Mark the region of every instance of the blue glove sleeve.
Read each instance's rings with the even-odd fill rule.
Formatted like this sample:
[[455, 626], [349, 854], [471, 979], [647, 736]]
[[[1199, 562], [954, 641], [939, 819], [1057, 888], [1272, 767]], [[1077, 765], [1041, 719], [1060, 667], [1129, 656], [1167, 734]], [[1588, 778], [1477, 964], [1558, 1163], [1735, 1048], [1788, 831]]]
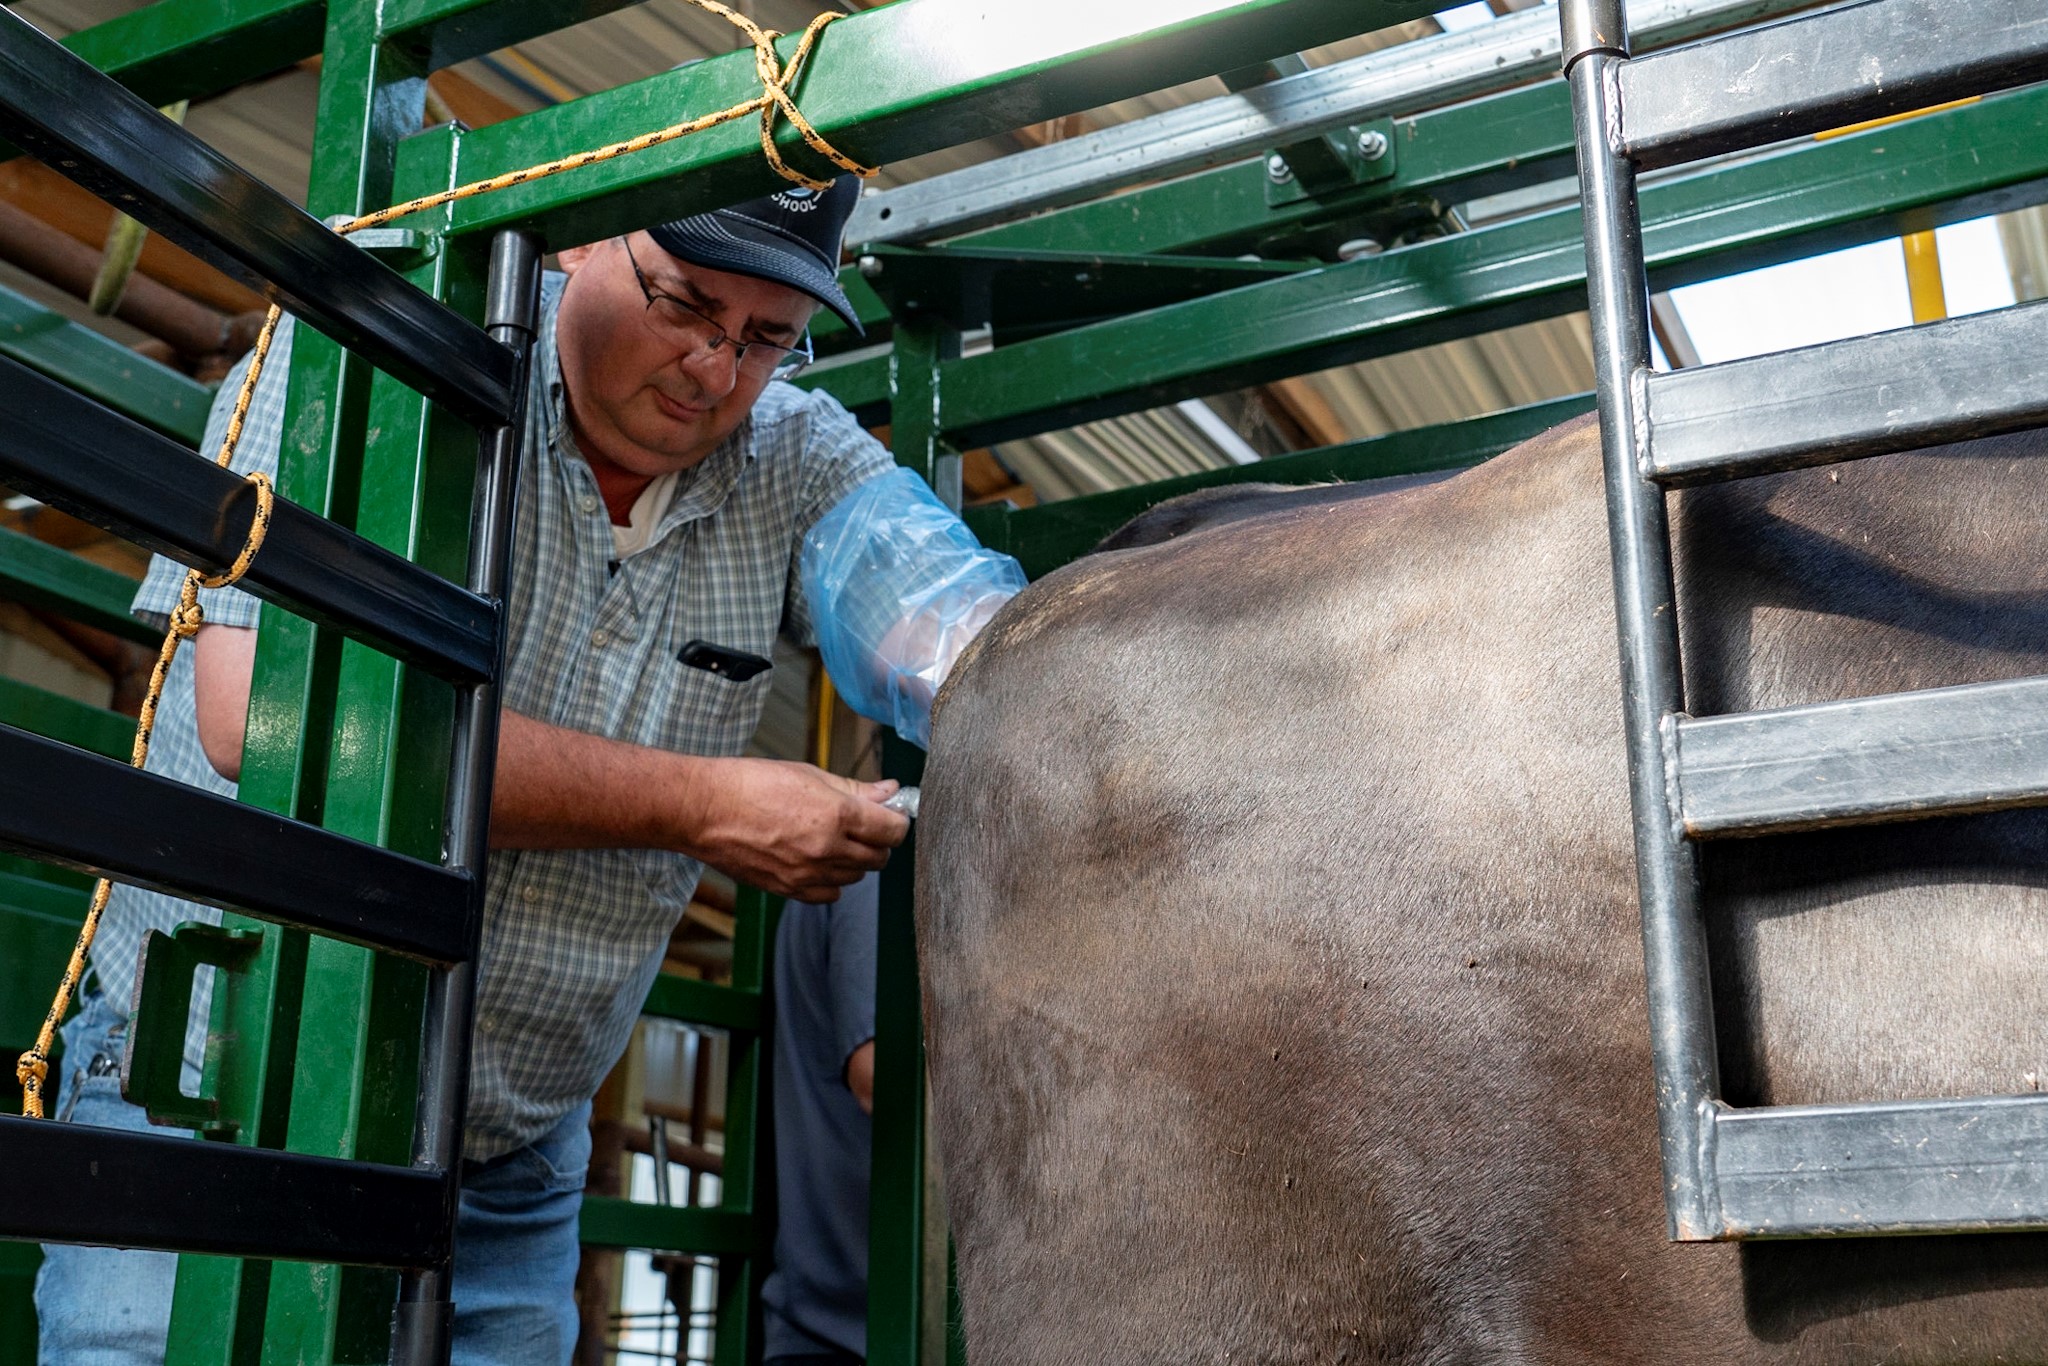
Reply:
[[987, 550], [916, 474], [900, 466], [858, 486], [822, 516], [805, 537], [800, 560], [801, 581], [825, 667], [842, 697], [860, 715], [894, 727], [902, 737], [929, 748], [931, 702], [954, 660], [999, 607], [1027, 584], [1021, 566], [1012, 557]]

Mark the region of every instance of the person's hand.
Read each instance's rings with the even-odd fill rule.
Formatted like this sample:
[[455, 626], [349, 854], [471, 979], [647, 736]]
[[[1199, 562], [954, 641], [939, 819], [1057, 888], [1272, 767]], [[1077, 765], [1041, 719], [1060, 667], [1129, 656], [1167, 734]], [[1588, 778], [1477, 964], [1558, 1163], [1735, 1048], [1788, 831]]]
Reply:
[[910, 820], [879, 805], [898, 789], [897, 782], [861, 783], [804, 764], [760, 759], [719, 760], [687, 850], [719, 870], [767, 892], [809, 902], [832, 902], [842, 888], [886, 864], [889, 851], [905, 839]]

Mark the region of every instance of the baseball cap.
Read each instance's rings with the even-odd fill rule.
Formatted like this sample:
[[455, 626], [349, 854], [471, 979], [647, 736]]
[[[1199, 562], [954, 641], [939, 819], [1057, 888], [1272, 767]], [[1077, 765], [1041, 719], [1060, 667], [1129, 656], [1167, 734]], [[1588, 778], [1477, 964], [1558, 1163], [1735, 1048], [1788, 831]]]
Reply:
[[835, 180], [822, 191], [794, 185], [770, 195], [734, 206], [660, 224], [646, 229], [655, 243], [674, 257], [691, 264], [781, 283], [813, 297], [840, 317], [858, 334], [864, 331], [836, 277], [844, 228], [859, 196], [859, 179], [848, 174]]

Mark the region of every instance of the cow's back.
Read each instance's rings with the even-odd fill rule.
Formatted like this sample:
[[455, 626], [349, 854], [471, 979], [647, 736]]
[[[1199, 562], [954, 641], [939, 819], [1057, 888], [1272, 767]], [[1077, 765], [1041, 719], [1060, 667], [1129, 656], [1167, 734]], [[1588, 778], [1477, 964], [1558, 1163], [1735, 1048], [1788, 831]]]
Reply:
[[[1928, 1300], [1938, 1258], [1919, 1245], [1917, 1290], [1863, 1255], [1851, 1287], [1824, 1254], [1668, 1246], [1663, 1235], [1596, 440], [1579, 422], [1451, 482], [1364, 501], [1305, 507], [1074, 565], [1035, 587], [992, 627], [942, 699], [927, 779], [919, 871], [935, 1102], [974, 1366], [1168, 1362], [1739, 1360], [1928, 1335], [1924, 1313], [1986, 1350], [2048, 1343], [2042, 1255], [2032, 1240], [1945, 1240], [1943, 1257], [1990, 1257], [2019, 1288]], [[1832, 613], [1801, 603], [1762, 633], [1718, 631], [1699, 654], [1770, 678], [1755, 705], [1802, 681], [1766, 655], [1812, 648]], [[1761, 1093], [1864, 1079], [1814, 1061], [1731, 981], [1727, 1007], [1757, 1014], [1744, 1084]], [[1730, 934], [1745, 964], [1772, 971], [1776, 926], [1823, 894], [1780, 878], [1744, 890], [1772, 924]], [[1802, 497], [1797, 479], [1755, 494], [1698, 497], [1688, 537]], [[1688, 577], [1716, 611], [1772, 576], [1743, 560]], [[2005, 925], [2032, 909], [2025, 877], [1984, 913], [1978, 876], [1947, 912]], [[1887, 1061], [1886, 1081], [1984, 1089], [1969, 1064]], [[2039, 936], [2008, 953], [2033, 993], [2004, 1018], [2042, 1003]], [[1805, 1277], [1817, 1288], [1788, 1309], [1771, 1296]], [[1858, 667], [1882, 689], [1915, 664]]]

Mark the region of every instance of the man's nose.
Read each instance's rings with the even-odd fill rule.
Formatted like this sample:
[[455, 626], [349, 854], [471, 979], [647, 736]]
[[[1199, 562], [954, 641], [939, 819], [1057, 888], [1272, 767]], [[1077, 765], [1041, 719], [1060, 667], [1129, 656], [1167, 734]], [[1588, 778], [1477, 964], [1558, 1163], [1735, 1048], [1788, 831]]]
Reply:
[[711, 406], [731, 393], [737, 384], [737, 365], [733, 348], [728, 344], [712, 349], [706, 349], [680, 359], [678, 364], [699, 388], [704, 406]]

